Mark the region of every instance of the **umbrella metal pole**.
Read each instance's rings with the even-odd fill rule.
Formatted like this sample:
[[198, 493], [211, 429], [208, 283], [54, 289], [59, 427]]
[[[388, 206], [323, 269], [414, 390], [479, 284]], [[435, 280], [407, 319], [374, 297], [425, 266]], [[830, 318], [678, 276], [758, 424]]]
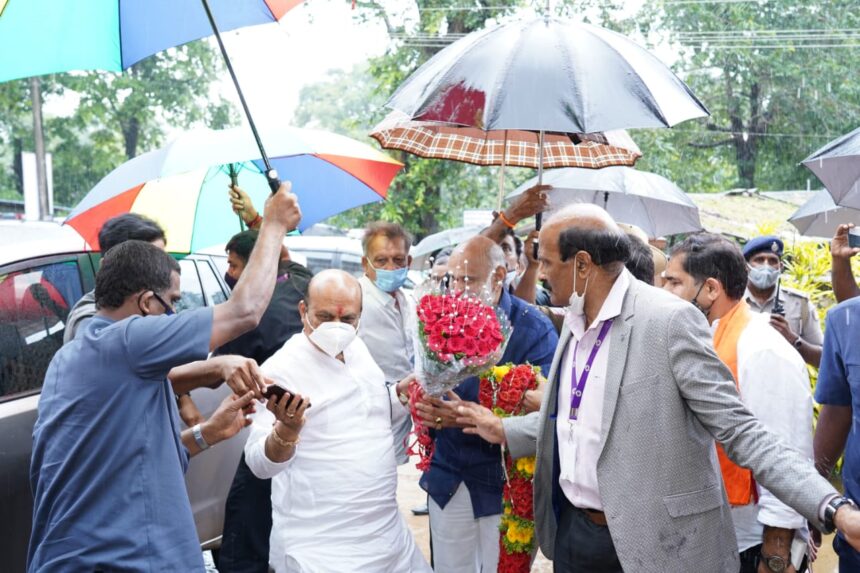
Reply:
[[506, 129], [504, 132], [503, 149], [502, 159], [499, 177], [499, 186], [497, 210], [501, 214], [504, 195], [505, 172], [507, 149], [507, 137], [508, 133]]
[[[542, 185], [543, 168], [544, 158], [544, 132], [542, 129], [539, 133], [539, 148], [538, 171], [538, 186]], [[542, 212], [538, 212], [535, 217], [535, 230], [540, 231], [542, 224]], [[534, 243], [534, 258], [537, 259], [539, 246], [537, 240]]]
[[261, 155], [265, 168], [265, 175], [268, 181], [269, 186], [273, 194], [277, 191], [281, 183], [276, 170], [272, 168], [267, 154], [248, 106], [222, 39], [213, 14], [210, 7], [208, 0], [201, 0], [214, 35], [218, 44], [227, 69], [235, 86], [239, 99]]

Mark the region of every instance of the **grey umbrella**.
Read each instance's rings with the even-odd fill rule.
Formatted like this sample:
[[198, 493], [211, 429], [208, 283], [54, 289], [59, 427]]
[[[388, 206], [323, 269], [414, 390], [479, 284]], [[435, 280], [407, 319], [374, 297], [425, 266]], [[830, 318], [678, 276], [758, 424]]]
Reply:
[[[551, 212], [573, 203], [590, 203], [604, 207], [616, 221], [638, 226], [652, 238], [674, 234], [702, 231], [698, 208], [686, 194], [672, 182], [658, 175], [625, 167], [608, 167], [600, 170], [573, 168], [549, 170], [544, 173], [544, 183], [553, 187], [548, 196]], [[510, 194], [509, 199], [523, 192], [536, 184], [536, 178], [527, 181]]]
[[622, 35], [596, 26], [549, 17], [540, 17], [500, 25], [469, 34], [438, 53], [408, 78], [388, 101], [388, 106], [406, 113], [410, 119], [477, 127], [484, 130], [522, 130], [567, 133], [591, 133], [630, 128], [669, 127], [686, 120], [708, 115], [706, 108], [674, 73], [654, 55]]
[[824, 190], [817, 193], [799, 208], [788, 220], [802, 235], [816, 237], [828, 238], [833, 237], [839, 225], [851, 223], [860, 224], [860, 210], [837, 205], [829, 192]]
[[429, 267], [432, 262], [430, 259], [431, 254], [443, 248], [454, 246], [475, 236], [482, 230], [483, 226], [465, 226], [445, 230], [429, 235], [423, 239], [410, 250], [410, 254], [413, 258], [411, 267], [414, 269], [425, 269]]
[[[482, 130], [521, 130], [538, 132], [538, 183], [542, 182], [546, 133], [592, 133], [631, 128], [670, 127], [685, 120], [707, 116], [708, 111], [687, 86], [658, 58], [623, 35], [595, 26], [546, 16], [507, 23], [469, 34], [438, 53], [424, 64], [403, 83], [387, 103], [389, 107], [403, 112], [412, 120], [476, 127]], [[541, 217], [538, 213], [535, 224], [540, 229]]]
[[860, 209], [860, 127], [848, 134], [834, 140], [827, 144], [804, 160], [802, 164], [811, 170], [821, 181], [833, 197], [836, 204], [842, 206]]

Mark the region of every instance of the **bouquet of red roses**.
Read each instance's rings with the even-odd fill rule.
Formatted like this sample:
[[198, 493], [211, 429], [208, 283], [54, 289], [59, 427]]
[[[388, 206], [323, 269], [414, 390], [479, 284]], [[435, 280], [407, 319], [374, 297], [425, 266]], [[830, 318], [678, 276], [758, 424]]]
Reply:
[[[513, 460], [503, 447], [502, 452], [506, 483], [503, 490], [503, 512], [500, 523], [500, 551], [498, 573], [526, 573], [530, 570], [532, 554], [535, 548], [533, 498], [533, 482], [535, 466], [535, 457], [529, 457]], [[516, 366], [509, 364], [493, 368], [482, 375], [479, 388], [479, 400], [482, 405], [492, 410], [497, 416], [506, 417], [525, 414], [524, 401], [526, 391], [537, 389], [541, 381], [540, 368], [528, 364]]]
[[440, 396], [471, 376], [476, 376], [499, 361], [503, 354], [512, 329], [508, 317], [483, 297], [469, 292], [456, 292], [448, 290], [430, 289], [420, 292], [416, 310], [417, 320], [414, 325], [415, 371], [417, 381], [410, 390], [410, 402], [416, 440], [408, 453], [422, 456], [417, 468], [423, 470], [429, 469], [433, 446], [433, 441], [417, 414], [415, 404], [425, 395]]
[[416, 365], [416, 373], [427, 393], [438, 396], [451, 389], [464, 379], [479, 373], [500, 359], [510, 333], [510, 328], [507, 317], [475, 295], [447, 293], [429, 293], [422, 296], [417, 306], [418, 330], [416, 354], [421, 358]]

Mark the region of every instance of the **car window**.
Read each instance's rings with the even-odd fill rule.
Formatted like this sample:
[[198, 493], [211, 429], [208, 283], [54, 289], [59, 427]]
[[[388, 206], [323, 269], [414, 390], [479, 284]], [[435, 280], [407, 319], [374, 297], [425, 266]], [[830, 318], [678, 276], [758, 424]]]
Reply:
[[361, 264], [361, 257], [357, 255], [345, 253], [341, 253], [341, 261], [340, 268], [358, 278], [364, 274], [364, 270]]
[[316, 274], [323, 270], [335, 268], [334, 261], [335, 253], [330, 251], [318, 251], [298, 249], [292, 249], [306, 257], [307, 263], [306, 267], [314, 274]]
[[177, 312], [199, 308], [205, 306], [203, 291], [194, 261], [190, 259], [184, 259], [179, 262], [181, 270], [181, 279], [180, 283], [181, 299], [175, 306]]
[[213, 267], [208, 263], [204, 261], [198, 261], [197, 264], [198, 271], [207, 301], [207, 305], [213, 306], [227, 301], [227, 296], [222, 287], [220, 282], [215, 274]]
[[55, 352], [61, 347], [66, 320], [73, 305], [83, 295], [79, 268], [75, 258], [69, 258], [7, 273], [0, 272], [0, 401], [40, 389], [48, 366]]
[[210, 255], [210, 260], [214, 263], [215, 269], [217, 274], [222, 277], [226, 275], [228, 268], [227, 256], [221, 255]]

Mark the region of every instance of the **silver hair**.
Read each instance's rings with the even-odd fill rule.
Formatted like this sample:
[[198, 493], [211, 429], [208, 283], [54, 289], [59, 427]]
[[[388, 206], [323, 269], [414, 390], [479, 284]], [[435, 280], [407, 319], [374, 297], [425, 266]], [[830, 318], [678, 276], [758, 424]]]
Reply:
[[486, 254], [491, 264], [491, 272], [495, 271], [499, 267], [506, 267], [506, 258], [500, 245], [494, 243], [489, 249]]

